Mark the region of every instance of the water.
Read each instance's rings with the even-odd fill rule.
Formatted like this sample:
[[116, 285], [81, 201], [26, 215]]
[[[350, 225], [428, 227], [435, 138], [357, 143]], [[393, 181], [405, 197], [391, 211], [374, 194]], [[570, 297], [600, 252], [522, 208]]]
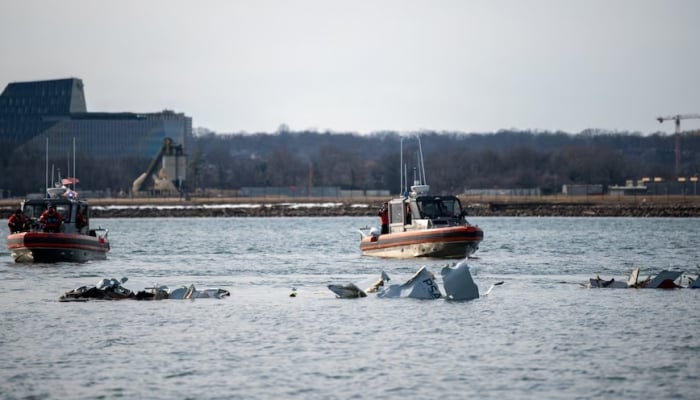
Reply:
[[[489, 296], [467, 302], [367, 298], [350, 300], [336, 299], [326, 288], [327, 283], [372, 282], [383, 269], [396, 281], [406, 279], [423, 264], [439, 275], [444, 260], [383, 260], [360, 256], [358, 227], [377, 224], [375, 218], [254, 218], [116, 219], [91, 221], [109, 228], [113, 249], [108, 260], [82, 264], [16, 265], [3, 248], [0, 266], [0, 352], [0, 398], [151, 398], [263, 399], [274, 398], [335, 399], [359, 398], [462, 399], [610, 398], [615, 399], [663, 398], [696, 399], [700, 388], [700, 320], [697, 316], [700, 290], [619, 290], [583, 289], [579, 284], [598, 274], [625, 280], [634, 265], [642, 268], [641, 278], [667, 268], [681, 268], [697, 276], [699, 219], [554, 218], [471, 218], [485, 230], [485, 239], [470, 266], [482, 293], [494, 282], [504, 280]], [[154, 284], [223, 287], [233, 294], [224, 300], [58, 303], [59, 295], [78, 286], [95, 284], [100, 278], [129, 276], [126, 286], [135, 290]], [[298, 297], [289, 297], [292, 286], [298, 289]]]

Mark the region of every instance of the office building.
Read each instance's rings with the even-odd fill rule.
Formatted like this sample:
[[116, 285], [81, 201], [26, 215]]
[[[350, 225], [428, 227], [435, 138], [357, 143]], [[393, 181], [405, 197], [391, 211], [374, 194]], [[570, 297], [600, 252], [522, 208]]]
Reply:
[[16, 82], [8, 84], [0, 96], [0, 143], [6, 151], [13, 152], [31, 149], [44, 148], [47, 138], [50, 144], [51, 152], [58, 154], [71, 154], [74, 140], [79, 152], [99, 159], [135, 157], [140, 158], [151, 158], [160, 150], [164, 139], [168, 137], [185, 148], [192, 142], [192, 122], [190, 117], [169, 110], [153, 113], [122, 112], [118, 113], [100, 112], [87, 112], [83, 81], [76, 78], [26, 82]]

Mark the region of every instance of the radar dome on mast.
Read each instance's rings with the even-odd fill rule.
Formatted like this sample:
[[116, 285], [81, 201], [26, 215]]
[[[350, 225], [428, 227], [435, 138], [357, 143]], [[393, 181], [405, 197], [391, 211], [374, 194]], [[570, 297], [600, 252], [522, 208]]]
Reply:
[[428, 185], [415, 185], [411, 186], [411, 196], [414, 197], [425, 195], [428, 195], [430, 186]]

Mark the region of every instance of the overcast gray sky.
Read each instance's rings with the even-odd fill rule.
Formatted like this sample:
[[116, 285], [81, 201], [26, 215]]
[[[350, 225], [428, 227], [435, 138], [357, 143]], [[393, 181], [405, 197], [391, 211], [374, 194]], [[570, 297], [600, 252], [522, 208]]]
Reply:
[[[194, 127], [205, 127], [218, 132], [272, 132], [285, 123], [293, 130], [309, 129], [367, 133], [381, 130], [414, 131], [423, 129], [489, 132], [513, 128], [577, 133], [588, 128], [646, 133], [675, 130], [671, 121], [660, 125], [654, 118], [660, 115], [700, 112], [700, 0], [433, 0], [429, 1], [355, 0], [148, 1], [144, 0], [97, 1], [83, 0], [41, 1], [37, 0], [1, 1], [0, 8], [0, 87], [10, 82], [75, 77], [84, 80], [88, 110], [152, 112], [168, 108], [192, 116]], [[700, 130], [700, 120], [686, 120], [681, 127]]]

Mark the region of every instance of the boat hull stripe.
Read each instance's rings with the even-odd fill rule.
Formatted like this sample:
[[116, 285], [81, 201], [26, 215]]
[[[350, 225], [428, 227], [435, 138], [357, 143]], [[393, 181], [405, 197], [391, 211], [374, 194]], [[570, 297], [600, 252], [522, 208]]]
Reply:
[[375, 241], [371, 241], [370, 237], [362, 239], [360, 246], [362, 250], [374, 250], [400, 246], [408, 246], [417, 244], [447, 242], [480, 243], [483, 239], [483, 231], [473, 229], [467, 230], [459, 228], [453, 229], [440, 229], [417, 232], [410, 232], [382, 235]]

